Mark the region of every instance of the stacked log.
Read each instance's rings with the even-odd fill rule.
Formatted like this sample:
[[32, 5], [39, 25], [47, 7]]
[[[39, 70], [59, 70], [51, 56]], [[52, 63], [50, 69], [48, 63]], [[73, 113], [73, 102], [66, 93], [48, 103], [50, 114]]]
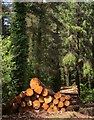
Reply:
[[66, 110], [70, 111], [73, 110], [78, 111], [79, 110], [79, 106], [80, 100], [78, 93], [78, 89], [76, 85], [72, 86], [67, 86], [63, 87], [65, 86], [61, 87], [60, 92], [61, 94], [65, 94], [65, 96], [68, 95], [70, 96], [70, 106], [68, 106]]
[[[13, 109], [18, 111], [19, 113], [28, 112], [26, 111], [42, 112], [47, 111], [49, 113], [61, 111], [61, 112], [65, 112], [67, 110], [72, 110], [73, 108], [71, 106], [72, 102], [71, 99], [72, 99], [70, 95], [61, 94], [60, 92], [55, 93], [55, 92], [48, 88], [37, 78], [33, 78], [32, 80], [31, 78], [30, 84], [30, 88], [26, 89], [26, 90], [21, 92], [18, 96], [16, 96], [14, 101], [12, 105], [12, 107]], [[75, 104], [75, 101], [74, 102]]]

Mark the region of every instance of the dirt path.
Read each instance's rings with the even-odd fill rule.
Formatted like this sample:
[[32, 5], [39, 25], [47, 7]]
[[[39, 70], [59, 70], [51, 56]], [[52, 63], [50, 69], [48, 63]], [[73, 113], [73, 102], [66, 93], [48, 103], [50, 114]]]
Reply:
[[74, 118], [79, 118], [86, 119], [90, 118], [90, 120], [93, 120], [94, 118], [94, 116], [90, 116], [82, 114], [78, 112], [72, 111], [74, 112], [67, 111], [69, 112], [59, 113], [61, 112], [56, 113], [48, 114], [47, 113], [37, 114], [31, 112], [22, 114], [8, 115], [10, 116], [7, 115], [3, 116], [2, 120], [31, 120], [36, 119], [34, 120], [40, 119], [47, 120], [45, 119], [50, 120], [50, 118], [60, 118], [64, 119], [65, 118], [69, 118], [71, 120]]

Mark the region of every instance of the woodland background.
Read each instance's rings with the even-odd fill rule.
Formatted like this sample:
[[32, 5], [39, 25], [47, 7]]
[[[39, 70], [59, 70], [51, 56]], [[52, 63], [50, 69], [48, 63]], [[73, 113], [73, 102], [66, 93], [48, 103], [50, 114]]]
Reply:
[[[45, 3], [21, 3], [15, 2], [17, 3], [8, 4], [2, 3], [2, 34], [0, 38], [0, 43], [2, 46], [2, 93], [3, 103], [5, 104], [16, 95], [23, 90], [25, 90], [29, 85], [29, 81], [34, 77], [38, 77], [44, 84], [48, 86], [55, 91], [59, 90], [61, 86], [77, 85], [79, 90], [79, 95], [83, 103], [87, 103], [94, 102], [94, 2], [88, 3], [83, 2], [79, 2]], [[8, 17], [9, 24], [5, 26], [4, 19]]]

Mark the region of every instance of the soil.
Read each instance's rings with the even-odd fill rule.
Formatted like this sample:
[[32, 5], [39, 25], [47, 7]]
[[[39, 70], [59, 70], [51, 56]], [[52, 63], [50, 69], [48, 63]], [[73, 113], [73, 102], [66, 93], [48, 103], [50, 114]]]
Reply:
[[18, 114], [8, 115], [4, 115], [2, 118], [2, 120], [37, 120], [38, 119], [43, 120], [41, 119], [45, 120], [48, 119], [46, 120], [50, 120], [50, 118], [63, 118], [61, 119], [68, 118], [70, 120], [72, 120], [74, 118], [86, 119], [90, 118], [90, 120], [94, 120], [94, 116], [91, 116], [83, 114], [79, 112], [71, 111], [67, 111], [62, 113], [61, 112], [48, 114], [47, 112], [43, 113], [40, 114], [40, 113], [27, 112], [22, 114]]

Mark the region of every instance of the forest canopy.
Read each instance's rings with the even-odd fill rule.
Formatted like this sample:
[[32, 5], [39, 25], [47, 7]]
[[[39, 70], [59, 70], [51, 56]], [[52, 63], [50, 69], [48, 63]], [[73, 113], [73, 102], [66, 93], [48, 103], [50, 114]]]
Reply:
[[[44, 83], [55, 91], [59, 90], [61, 86], [69, 86], [76, 85], [78, 86], [79, 94], [83, 102], [94, 102], [94, 2], [89, 3], [77, 2], [73, 2], [51, 3], [26, 3], [24, 2], [20, 3], [16, 2], [8, 6], [3, 5], [2, 26], [2, 34], [0, 42], [2, 38], [2, 82], [3, 98], [3, 102], [5, 103], [16, 95], [20, 92], [28, 87], [30, 79], [34, 77], [37, 77]], [[10, 23], [10, 27], [4, 24], [4, 19], [7, 17]], [[10, 9], [11, 7], [12, 5], [12, 9]]]

